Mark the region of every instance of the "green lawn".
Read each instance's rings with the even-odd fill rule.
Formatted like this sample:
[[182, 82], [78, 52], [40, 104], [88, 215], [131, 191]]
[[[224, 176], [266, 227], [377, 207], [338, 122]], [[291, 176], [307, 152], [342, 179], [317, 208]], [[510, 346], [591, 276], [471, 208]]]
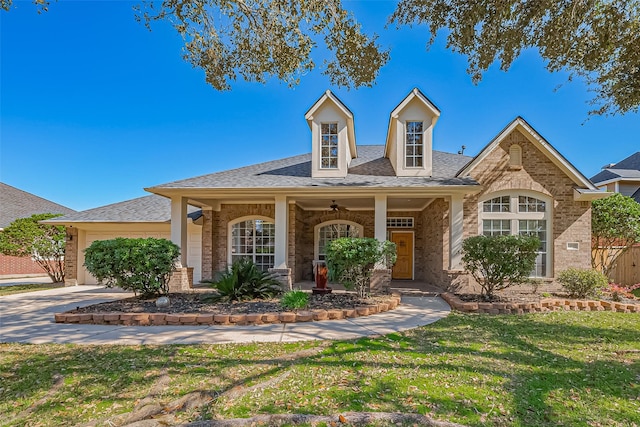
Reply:
[[24, 284], [5, 286], [0, 286], [0, 296], [10, 295], [13, 294], [31, 292], [44, 290], [62, 287], [65, 285], [61, 283], [35, 283], [33, 284]]
[[[640, 315], [605, 312], [558, 312], [521, 316], [495, 316], [452, 313], [447, 319], [406, 333], [355, 341], [207, 346], [100, 346], [0, 344], [0, 425], [58, 426], [79, 424], [92, 420], [102, 421], [96, 425], [123, 425], [114, 417], [151, 403], [160, 405], [177, 423], [201, 419], [246, 417], [266, 413], [336, 414], [347, 411], [424, 413], [435, 418], [473, 426], [640, 426]], [[178, 397], [207, 395], [211, 402], [176, 412]]]

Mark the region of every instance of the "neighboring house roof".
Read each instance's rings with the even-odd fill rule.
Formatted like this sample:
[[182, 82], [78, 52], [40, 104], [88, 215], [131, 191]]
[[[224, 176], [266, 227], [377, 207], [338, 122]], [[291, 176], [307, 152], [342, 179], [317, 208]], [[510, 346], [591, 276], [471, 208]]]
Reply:
[[457, 178], [466, 176], [492, 151], [510, 134], [515, 130], [519, 131], [557, 166], [566, 173], [569, 178], [573, 180], [576, 184], [592, 192], [597, 192], [599, 191], [592, 182], [588, 179], [531, 126], [521, 117], [519, 116], [508, 125], [476, 156], [456, 174]]
[[[125, 222], [156, 223], [161, 223], [170, 222], [171, 216], [171, 200], [164, 197], [156, 195], [150, 195], [142, 197], [87, 210], [79, 212], [73, 213], [46, 221], [48, 223], [52, 223], [56, 222], [63, 223], [106, 222], [118, 223]], [[202, 214], [201, 210], [192, 206], [188, 206], [188, 217], [195, 221], [200, 218]]]
[[56, 214], [64, 214], [76, 212], [74, 210], [64, 206], [6, 184], [0, 182], [0, 229], [5, 228], [16, 219], [29, 217], [35, 214], [51, 213]]
[[619, 181], [640, 181], [640, 152], [637, 152], [617, 163], [605, 166], [602, 170], [591, 178], [591, 181], [598, 185], [602, 185]]
[[194, 188], [226, 189], [245, 188], [253, 189], [268, 188], [341, 187], [387, 187], [391, 188], [410, 187], [459, 186], [478, 185], [476, 181], [469, 177], [455, 177], [456, 172], [472, 158], [467, 156], [433, 151], [433, 177], [397, 177], [389, 159], [384, 157], [384, 145], [360, 145], [358, 149], [358, 158], [352, 159], [346, 178], [311, 178], [311, 153], [215, 173], [154, 186], [145, 190], [157, 193], [163, 189]]
[[640, 187], [635, 193], [631, 195], [631, 199], [632, 197], [636, 202], [640, 203]]

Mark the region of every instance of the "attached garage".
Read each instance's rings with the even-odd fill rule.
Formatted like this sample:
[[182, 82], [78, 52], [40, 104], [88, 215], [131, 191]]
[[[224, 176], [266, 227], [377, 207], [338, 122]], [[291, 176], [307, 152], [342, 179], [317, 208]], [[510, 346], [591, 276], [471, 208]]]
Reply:
[[[93, 241], [113, 239], [118, 237], [129, 238], [146, 238], [150, 237], [170, 239], [171, 233], [170, 227], [171, 205], [169, 199], [155, 195], [144, 197], [76, 213], [53, 219], [46, 222], [58, 225], [65, 225], [67, 229], [67, 256], [66, 279], [69, 283], [77, 281], [77, 284], [97, 284], [97, 279], [87, 272], [84, 266], [84, 251]], [[202, 277], [202, 212], [197, 208], [189, 205], [188, 209], [187, 232], [187, 246], [181, 250], [187, 250], [187, 267], [193, 267], [193, 277], [194, 283], [199, 283]], [[70, 262], [74, 258], [76, 262]]]

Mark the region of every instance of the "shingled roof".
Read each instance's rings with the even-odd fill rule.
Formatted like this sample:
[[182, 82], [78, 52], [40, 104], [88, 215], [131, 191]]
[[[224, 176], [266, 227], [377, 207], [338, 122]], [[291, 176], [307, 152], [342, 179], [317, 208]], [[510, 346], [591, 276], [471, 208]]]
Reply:
[[[63, 223], [98, 222], [112, 222], [116, 223], [123, 222], [157, 223], [170, 222], [171, 216], [171, 204], [170, 199], [156, 195], [150, 195], [142, 197], [87, 210], [70, 214], [47, 221], [48, 223], [57, 222]], [[195, 221], [202, 215], [201, 210], [192, 206], [188, 206], [188, 217]]]
[[20, 218], [26, 218], [36, 214], [48, 213], [59, 214], [66, 214], [76, 212], [74, 210], [64, 206], [6, 184], [0, 182], [0, 229], [6, 228], [13, 221]]
[[433, 177], [397, 177], [389, 160], [384, 157], [384, 145], [360, 145], [358, 149], [358, 157], [352, 160], [347, 176], [343, 178], [320, 179], [311, 177], [311, 153], [248, 166], [158, 185], [148, 188], [149, 191], [174, 188], [283, 188], [291, 188], [347, 186], [356, 187], [420, 187], [477, 185], [476, 181], [468, 177], [456, 178], [456, 173], [472, 159], [467, 156], [433, 150]]
[[640, 180], [640, 152], [637, 152], [615, 164], [607, 167], [591, 178], [591, 181], [597, 184], [602, 182], [616, 180]]

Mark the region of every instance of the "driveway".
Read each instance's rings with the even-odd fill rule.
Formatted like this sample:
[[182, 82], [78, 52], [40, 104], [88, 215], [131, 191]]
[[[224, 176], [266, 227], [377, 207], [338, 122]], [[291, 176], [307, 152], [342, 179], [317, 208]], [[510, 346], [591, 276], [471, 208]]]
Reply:
[[240, 326], [135, 326], [60, 324], [54, 322], [54, 313], [63, 312], [74, 308], [126, 297], [132, 294], [99, 286], [82, 285], [0, 297], [0, 342], [99, 344], [192, 344], [207, 343], [212, 344], [258, 342], [286, 342], [306, 340], [347, 339], [398, 332], [429, 324], [449, 314], [449, 307], [440, 297], [403, 296], [401, 305], [392, 311], [359, 318], [318, 322]]

